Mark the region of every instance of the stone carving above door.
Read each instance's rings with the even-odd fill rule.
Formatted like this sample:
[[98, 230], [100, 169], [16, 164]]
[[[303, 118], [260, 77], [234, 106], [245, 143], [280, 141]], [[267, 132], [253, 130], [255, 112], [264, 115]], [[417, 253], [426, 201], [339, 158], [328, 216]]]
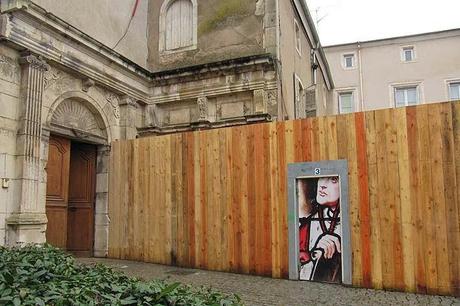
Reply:
[[53, 113], [51, 124], [70, 129], [75, 133], [87, 133], [87, 134], [106, 138], [107, 136], [106, 132], [103, 127], [103, 124], [96, 114], [80, 101], [75, 99], [67, 99], [62, 102]]

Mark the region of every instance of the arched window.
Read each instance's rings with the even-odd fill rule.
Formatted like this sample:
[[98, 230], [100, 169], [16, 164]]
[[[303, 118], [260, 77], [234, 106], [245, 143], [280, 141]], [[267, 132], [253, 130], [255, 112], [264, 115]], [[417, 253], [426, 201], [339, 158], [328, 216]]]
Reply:
[[188, 50], [196, 48], [197, 34], [197, 5], [196, 0], [166, 0], [162, 6], [160, 16], [160, 51], [175, 51]]

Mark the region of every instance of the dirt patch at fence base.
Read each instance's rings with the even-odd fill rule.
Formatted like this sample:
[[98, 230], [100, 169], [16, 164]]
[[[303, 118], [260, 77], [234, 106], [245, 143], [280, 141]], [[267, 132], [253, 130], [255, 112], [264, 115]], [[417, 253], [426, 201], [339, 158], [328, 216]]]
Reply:
[[77, 260], [86, 264], [103, 263], [125, 273], [130, 276], [139, 277], [146, 280], [157, 279], [163, 279], [173, 282], [177, 281], [195, 286], [210, 286], [218, 290], [228, 293], [235, 293], [239, 295], [246, 305], [287, 305], [291, 306], [302, 305], [432, 305], [460, 305], [460, 299], [452, 297], [433, 296], [364, 289], [351, 288], [338, 285], [333, 285], [275, 279], [253, 276], [189, 269], [130, 261], [89, 258], [82, 258]]

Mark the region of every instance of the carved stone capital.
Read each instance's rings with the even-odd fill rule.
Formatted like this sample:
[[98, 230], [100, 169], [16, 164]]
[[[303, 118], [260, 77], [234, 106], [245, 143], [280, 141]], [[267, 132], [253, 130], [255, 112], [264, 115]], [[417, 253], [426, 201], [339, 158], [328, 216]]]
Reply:
[[44, 72], [50, 70], [50, 66], [46, 63], [41, 56], [36, 56], [32, 54], [25, 54], [19, 59], [19, 63], [22, 65], [28, 65], [33, 68], [40, 70]]

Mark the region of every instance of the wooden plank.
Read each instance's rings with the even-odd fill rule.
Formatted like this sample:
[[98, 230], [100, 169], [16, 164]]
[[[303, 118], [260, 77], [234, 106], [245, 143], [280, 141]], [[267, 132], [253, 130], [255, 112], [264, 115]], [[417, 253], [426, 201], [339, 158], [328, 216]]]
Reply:
[[395, 108], [385, 111], [385, 129], [386, 149], [388, 178], [388, 188], [387, 193], [389, 202], [387, 204], [391, 227], [390, 237], [389, 241], [392, 248], [392, 260], [394, 265], [392, 278], [393, 282], [391, 289], [404, 290], [404, 275], [403, 256], [401, 242], [401, 233], [400, 229], [401, 219], [401, 207], [399, 179], [398, 157], [397, 134], [394, 117]]
[[237, 213], [236, 206], [233, 202], [233, 195], [232, 191], [233, 189], [232, 185], [233, 181], [232, 179], [234, 175], [233, 172], [233, 165], [232, 142], [232, 129], [225, 129], [224, 133], [225, 141], [225, 156], [224, 154], [225, 162], [225, 179], [223, 182], [223, 187], [225, 190], [225, 198], [226, 210], [227, 226], [225, 229], [227, 234], [226, 241], [227, 248], [226, 255], [227, 256], [225, 270], [228, 271], [235, 271], [235, 243], [237, 232], [236, 226], [237, 222]]
[[285, 238], [288, 234], [288, 222], [299, 222], [295, 220], [293, 212], [288, 212], [287, 197], [287, 167], [288, 155], [290, 159], [292, 154], [287, 152], [286, 126], [286, 122], [278, 122], [276, 125], [277, 134], [278, 152], [279, 186], [279, 217], [280, 223], [278, 229], [281, 237], [285, 239], [280, 239], [281, 260], [280, 261], [281, 278], [287, 278], [289, 274], [288, 249], [289, 248], [288, 239]]
[[262, 213], [263, 221], [263, 231], [262, 235], [264, 243], [263, 244], [264, 260], [262, 265], [263, 269], [263, 275], [268, 276], [272, 276], [272, 238], [271, 234], [272, 222], [271, 223], [272, 218], [270, 204], [270, 194], [271, 186], [270, 179], [271, 173], [269, 165], [270, 163], [270, 155], [269, 134], [270, 132], [268, 124], [262, 125], [263, 129], [263, 143], [264, 147], [263, 162], [264, 167], [260, 167], [263, 171], [263, 191], [262, 195], [263, 215]]
[[[368, 169], [368, 172], [373, 174], [368, 176], [370, 214], [371, 234], [370, 238], [371, 248], [371, 279], [372, 287], [379, 289], [383, 288], [382, 250], [381, 243], [381, 234], [379, 202], [379, 198], [378, 189], [379, 189], [378, 180], [379, 175], [378, 170], [378, 156], [377, 136], [378, 138], [375, 116], [375, 112], [369, 112], [365, 114], [366, 128], [366, 138], [367, 142], [366, 147], [366, 153]], [[342, 126], [338, 124], [338, 133], [342, 130]], [[339, 135], [337, 139], [341, 139]]]
[[[272, 255], [271, 259], [272, 273], [271, 277], [280, 278], [282, 274], [281, 260], [282, 252], [280, 248], [280, 240], [286, 239], [280, 235], [282, 234], [280, 225], [281, 223], [278, 217], [280, 213], [279, 210], [279, 204], [280, 200], [278, 192], [280, 188], [279, 174], [280, 170], [278, 166], [279, 161], [278, 156], [278, 152], [279, 148], [277, 138], [278, 138], [277, 131], [277, 125], [272, 123], [269, 127], [269, 136], [270, 154], [269, 152], [270, 159], [268, 163], [270, 171], [270, 199], [269, 203], [271, 211], [271, 223], [272, 221], [271, 230], [271, 247]], [[303, 131], [301, 135], [302, 140], [303, 140], [305, 134]], [[302, 150], [304, 153], [304, 142], [302, 141]], [[306, 121], [303, 119], [302, 123]]]
[[442, 163], [444, 182], [444, 190], [446, 209], [445, 221], [446, 220], [448, 252], [448, 266], [449, 268], [451, 292], [448, 294], [460, 296], [460, 288], [459, 284], [460, 278], [460, 263], [458, 259], [460, 255], [460, 223], [458, 207], [458, 200], [456, 191], [459, 189], [458, 183], [455, 173], [455, 161], [456, 155], [455, 151], [454, 128], [453, 118], [454, 114], [450, 103], [443, 103], [441, 107], [441, 124], [442, 154]]
[[425, 253], [425, 240], [422, 234], [424, 217], [419, 207], [423, 201], [421, 193], [420, 172], [421, 163], [418, 159], [419, 154], [418, 149], [418, 137], [417, 110], [414, 106], [406, 109], [407, 138], [408, 140], [408, 149], [410, 168], [410, 186], [411, 212], [414, 222], [414, 232], [413, 234], [414, 240], [412, 244], [414, 249], [415, 265], [415, 284], [417, 292], [426, 293]]
[[241, 209], [239, 217], [239, 227], [241, 234], [241, 268], [243, 273], [249, 273], [250, 269], [249, 256], [250, 252], [249, 250], [250, 246], [249, 242], [250, 240], [249, 225], [251, 221], [249, 218], [249, 195], [250, 191], [249, 186], [249, 166], [248, 137], [248, 127], [241, 127], [239, 134], [241, 146], [235, 151], [241, 156], [240, 167], [241, 176], [238, 182], [241, 193], [238, 199]]
[[249, 262], [248, 260], [249, 273], [256, 274], [257, 265], [257, 261], [260, 260], [257, 256], [256, 234], [257, 226], [256, 220], [257, 216], [256, 199], [256, 174], [257, 169], [256, 160], [255, 131], [254, 127], [248, 128], [247, 135], [248, 159], [248, 169], [247, 173], [248, 191], [248, 231], [249, 245], [248, 250]]
[[393, 264], [393, 225], [391, 221], [391, 213], [387, 206], [393, 205], [391, 197], [388, 193], [389, 189], [389, 175], [387, 165], [388, 165], [386, 144], [387, 146], [386, 135], [386, 130], [385, 113], [389, 110], [384, 110], [375, 113], [376, 132], [377, 134], [376, 140], [377, 154], [377, 205], [379, 212], [380, 221], [379, 224], [381, 233], [380, 238], [382, 254], [382, 282], [383, 288], [391, 289], [394, 285], [394, 270], [395, 268]]
[[[351, 229], [351, 240], [356, 242], [360, 241], [361, 234], [360, 227], [359, 195], [358, 184], [358, 167], [356, 159], [357, 150], [356, 141], [355, 119], [353, 114], [346, 115], [346, 126], [347, 148], [347, 156], [349, 172], [349, 185], [348, 189], [349, 207], [349, 214]], [[361, 247], [360, 243], [352, 243], [352, 253], [353, 259], [352, 276], [353, 285], [361, 286], [363, 280], [362, 271], [362, 262]]]
[[402, 249], [404, 272], [404, 278], [405, 290], [412, 292], [416, 292], [415, 279], [415, 263], [413, 243], [414, 242], [415, 222], [412, 214], [411, 197], [411, 181], [408, 142], [408, 134], [406, 110], [405, 108], [399, 108], [395, 110], [395, 123], [397, 135], [397, 145], [399, 177], [400, 196], [401, 208], [400, 206], [401, 216], [401, 221]]
[[360, 230], [361, 238], [360, 236], [362, 262], [363, 286], [369, 288], [371, 287], [371, 249], [370, 240], [371, 236], [370, 221], [369, 191], [368, 184], [368, 164], [366, 152], [366, 130], [364, 114], [362, 113], [355, 113], [355, 127], [357, 158], [358, 182], [359, 203], [360, 215]]
[[221, 245], [218, 248], [219, 270], [224, 271], [229, 271], [229, 228], [231, 228], [229, 217], [229, 211], [227, 201], [227, 188], [229, 184], [227, 177], [229, 175], [228, 170], [227, 146], [226, 129], [218, 129], [218, 135], [219, 150], [216, 162], [220, 168], [220, 183], [218, 188], [220, 189], [220, 197], [218, 210], [220, 214], [220, 221], [218, 225], [220, 230]]
[[327, 134], [326, 138], [327, 146], [327, 159], [330, 160], [337, 160], [338, 158], [337, 139], [337, 120], [336, 116], [327, 116], [325, 122], [325, 126]]
[[265, 153], [263, 141], [263, 125], [254, 126], [254, 165], [255, 165], [253, 174], [255, 181], [255, 188], [253, 189], [255, 194], [255, 211], [253, 217], [255, 225], [255, 273], [259, 275], [264, 275], [265, 271], [264, 266], [265, 260], [265, 241], [267, 238], [266, 232], [264, 230], [264, 220], [265, 209], [264, 204], [265, 182], [265, 177], [262, 165], [264, 165], [264, 157]]
[[[460, 165], [460, 103], [458, 102], [451, 103], [452, 115], [452, 124], [454, 145], [455, 167], [454, 165], [455, 171], [456, 191], [455, 206], [457, 213], [457, 219], [455, 219], [455, 209], [453, 209], [451, 219], [450, 219], [453, 224], [460, 226]], [[456, 279], [452, 280], [454, 291], [454, 296], [460, 296], [460, 276], [458, 276], [460, 273], [460, 267]], [[456, 251], [457, 257], [454, 258], [459, 258], [458, 255], [460, 252], [460, 242], [456, 242], [458, 243], [454, 246]], [[457, 227], [453, 227], [452, 230], [454, 233], [454, 235], [460, 235], [460, 232], [456, 232]]]
[[426, 280], [426, 287], [427, 293], [435, 293], [437, 288], [436, 245], [436, 236], [432, 202], [431, 200], [433, 195], [432, 190], [432, 180], [430, 168], [430, 150], [429, 123], [430, 117], [427, 104], [417, 107], [418, 148], [418, 159], [420, 163], [419, 174], [420, 192], [420, 200], [418, 209], [419, 219], [423, 219], [421, 235], [423, 235], [424, 243], [425, 274]]
[[184, 226], [184, 230], [186, 231], [184, 245], [187, 249], [186, 253], [187, 259], [186, 267], [195, 267], [196, 263], [195, 222], [196, 217], [195, 210], [195, 163], [194, 156], [195, 158], [194, 136], [191, 132], [184, 135], [183, 158], [183, 162], [184, 170], [183, 175], [184, 189], [183, 194], [184, 196], [183, 201], [185, 209], [184, 210], [184, 219], [186, 223]]
[[433, 207], [434, 227], [436, 238], [435, 244], [436, 246], [437, 288], [436, 293], [441, 294], [447, 294], [452, 291], [450, 284], [450, 274], [448, 262], [448, 246], [447, 239], [446, 216], [447, 218], [446, 209], [443, 170], [442, 164], [443, 158], [443, 154], [441, 124], [441, 104], [435, 104], [430, 106], [430, 120], [428, 120], [430, 137], [430, 161], [432, 180], [432, 190], [433, 194], [432, 203]]
[[[311, 128], [312, 130], [311, 124], [311, 120], [306, 119], [301, 121], [301, 137], [300, 135], [302, 142], [302, 153], [301, 160], [307, 162], [312, 160], [311, 147]], [[275, 126], [272, 127], [275, 128]]]

